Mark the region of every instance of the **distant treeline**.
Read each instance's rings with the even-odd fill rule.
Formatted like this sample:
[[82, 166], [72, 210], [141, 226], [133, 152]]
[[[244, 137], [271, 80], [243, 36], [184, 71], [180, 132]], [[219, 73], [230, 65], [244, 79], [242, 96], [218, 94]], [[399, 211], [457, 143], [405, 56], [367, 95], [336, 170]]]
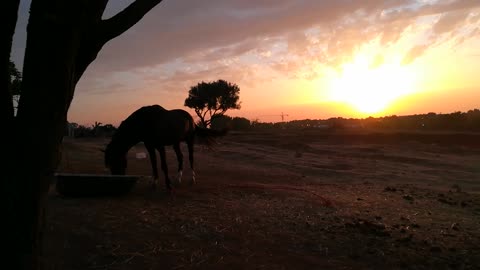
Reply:
[[419, 131], [423, 130], [436, 131], [480, 131], [480, 110], [476, 109], [466, 112], [456, 112], [448, 114], [438, 114], [434, 113], [410, 115], [406, 116], [398, 116], [394, 115], [390, 116], [374, 118], [370, 117], [362, 119], [346, 118], [332, 118], [325, 120], [301, 120], [291, 121], [284, 124], [286, 128], [312, 128], [335, 129], [356, 129], [361, 128], [366, 129], [389, 130], [415, 130]]
[[[225, 115], [212, 119], [211, 129], [220, 129], [227, 128], [234, 131], [285, 129], [309, 129], [332, 130], [366, 129], [385, 130], [436, 131], [480, 131], [480, 109], [475, 109], [467, 112], [456, 112], [448, 114], [438, 114], [434, 113], [400, 116], [395, 115], [377, 118], [371, 117], [362, 119], [337, 117], [323, 120], [319, 119], [314, 119], [296, 120], [285, 122], [269, 123], [257, 121], [252, 121], [246, 118], [240, 117], [232, 117]], [[103, 125], [102, 123], [96, 122], [91, 126], [85, 126], [74, 123], [68, 123], [66, 129], [65, 135], [72, 137], [111, 137], [116, 130], [116, 127], [110, 124]]]
[[370, 117], [362, 119], [352, 118], [344, 118], [340, 117], [327, 119], [315, 119], [295, 120], [286, 122], [268, 123], [256, 121], [251, 121], [245, 118], [225, 116], [212, 120], [212, 128], [220, 128], [227, 127], [233, 130], [286, 129], [315, 129], [334, 130], [357, 129], [394, 130], [429, 131], [480, 131], [480, 109], [475, 109], [467, 112], [456, 112], [448, 114], [442, 114], [432, 113], [403, 116], [398, 116], [394, 115], [390, 116], [374, 118]]
[[86, 126], [75, 123], [67, 123], [65, 130], [65, 135], [71, 137], [79, 138], [88, 137], [110, 137], [113, 135], [117, 128], [111, 124], [103, 124], [99, 122], [95, 122], [95, 124], [91, 126]]

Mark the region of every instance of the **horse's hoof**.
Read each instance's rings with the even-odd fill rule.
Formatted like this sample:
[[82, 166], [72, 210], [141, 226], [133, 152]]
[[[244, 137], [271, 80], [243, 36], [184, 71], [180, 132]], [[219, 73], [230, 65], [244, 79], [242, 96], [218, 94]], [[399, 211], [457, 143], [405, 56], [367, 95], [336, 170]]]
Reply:
[[191, 179], [190, 185], [195, 185], [196, 184], [196, 180], [195, 173]]
[[152, 178], [150, 182], [150, 185], [152, 190], [156, 190], [157, 188], [158, 179], [154, 178]]
[[195, 171], [192, 171], [192, 176], [191, 180], [190, 185], [195, 185], [196, 183], [196, 175]]
[[181, 171], [179, 171], [176, 177], [176, 184], [178, 185], [182, 184], [181, 183], [183, 172]]

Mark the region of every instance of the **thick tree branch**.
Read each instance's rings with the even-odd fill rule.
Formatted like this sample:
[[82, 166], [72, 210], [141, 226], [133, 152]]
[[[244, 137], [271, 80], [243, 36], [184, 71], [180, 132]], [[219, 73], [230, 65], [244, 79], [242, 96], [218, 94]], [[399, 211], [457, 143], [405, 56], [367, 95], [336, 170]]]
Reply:
[[102, 21], [100, 26], [101, 32], [101, 37], [103, 44], [114, 38], [120, 35], [126, 31], [142, 19], [142, 17], [163, 0], [137, 0], [126, 8], [111, 18], [106, 20]]
[[[92, 62], [96, 59], [98, 53], [106, 42], [101, 41], [101, 33], [97, 30], [101, 27], [98, 26], [102, 23], [102, 16], [109, 1], [110, 0], [97, 0], [92, 3], [94, 4], [87, 6], [91, 8], [86, 12], [89, 14], [87, 27], [88, 31], [83, 33], [82, 41], [78, 50], [77, 63], [76, 63], [74, 80], [76, 84], [82, 76], [89, 65]], [[93, 28], [93, 33], [91, 32]]]
[[94, 61], [102, 47], [109, 41], [125, 32], [143, 18], [145, 14], [162, 1], [163, 0], [137, 0], [131, 4], [126, 8], [111, 18], [106, 20], [101, 20], [101, 16], [108, 1], [102, 0], [94, 10], [97, 14], [92, 14], [94, 18], [99, 18], [99, 22], [95, 22], [91, 27], [98, 30], [93, 33], [86, 35], [81, 48], [79, 49], [78, 56], [78, 62], [75, 71], [75, 82], [77, 82], [81, 77], [90, 63]]

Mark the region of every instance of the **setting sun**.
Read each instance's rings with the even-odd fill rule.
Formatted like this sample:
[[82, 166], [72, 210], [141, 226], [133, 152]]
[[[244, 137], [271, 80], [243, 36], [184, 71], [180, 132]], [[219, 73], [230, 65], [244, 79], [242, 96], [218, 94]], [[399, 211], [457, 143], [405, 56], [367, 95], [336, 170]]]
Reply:
[[342, 65], [341, 71], [333, 76], [330, 87], [330, 99], [333, 101], [346, 103], [352, 106], [361, 113], [368, 113], [373, 114], [378, 113], [387, 108], [392, 102], [401, 97], [414, 91], [414, 78], [413, 73], [408, 71], [407, 67], [401, 65], [399, 60], [388, 63], [377, 63], [364, 56], [357, 56], [353, 62]]

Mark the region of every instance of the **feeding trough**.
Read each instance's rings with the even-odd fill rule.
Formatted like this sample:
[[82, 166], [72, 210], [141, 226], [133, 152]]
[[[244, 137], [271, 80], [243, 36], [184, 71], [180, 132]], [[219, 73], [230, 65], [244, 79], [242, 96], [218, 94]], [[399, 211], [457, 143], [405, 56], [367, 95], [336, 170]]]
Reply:
[[78, 174], [58, 173], [56, 176], [56, 191], [60, 194], [66, 196], [80, 197], [103, 196], [119, 196], [124, 195], [131, 191], [139, 177], [130, 175], [107, 175], [85, 174]]

